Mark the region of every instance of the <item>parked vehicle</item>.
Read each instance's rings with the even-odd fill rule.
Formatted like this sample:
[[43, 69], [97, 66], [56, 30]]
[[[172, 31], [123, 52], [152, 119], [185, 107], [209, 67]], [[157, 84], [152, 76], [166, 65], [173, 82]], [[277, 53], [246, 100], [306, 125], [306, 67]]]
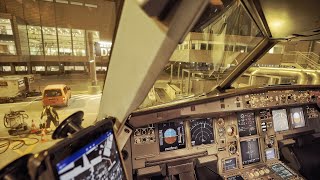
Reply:
[[13, 102], [20, 98], [22, 98], [25, 96], [26, 88], [24, 80], [24, 78], [20, 77], [12, 77], [6, 76], [8, 77], [1, 77], [0, 80], [0, 102], [5, 103], [9, 102]]
[[50, 85], [46, 86], [43, 92], [43, 99], [42, 97], [43, 106], [49, 106], [47, 105], [54, 106], [68, 106], [69, 102], [70, 97], [71, 99], [71, 94], [70, 87], [64, 84], [53, 84], [55, 85]]
[[25, 97], [36, 96], [40, 96], [42, 92], [34, 90], [31, 90], [31, 85], [34, 81], [34, 76], [32, 75], [14, 75], [10, 76], [6, 76], [0, 77], [0, 103], [10, 103], [15, 102], [15, 101], [24, 99]]

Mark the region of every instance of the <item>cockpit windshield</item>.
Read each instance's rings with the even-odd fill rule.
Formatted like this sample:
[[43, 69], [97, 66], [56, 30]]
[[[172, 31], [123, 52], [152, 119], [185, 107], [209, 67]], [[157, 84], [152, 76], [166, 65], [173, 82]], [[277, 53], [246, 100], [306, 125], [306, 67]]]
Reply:
[[[193, 29], [177, 47], [171, 57], [169, 62], [157, 79], [145, 100], [139, 108], [143, 108], [187, 98], [204, 94], [209, 92], [229, 75], [243, 60], [263, 39], [262, 33], [252, 19], [248, 14], [243, 6], [235, 1], [229, 1], [223, 5], [216, 8], [211, 8], [211, 13], [216, 15], [211, 16], [211, 19], [206, 19], [206, 22], [202, 22], [200, 17], [200, 25]], [[206, 11], [203, 14], [211, 14]]]
[[320, 41], [300, 41], [298, 42], [281, 42], [277, 44], [273, 47], [260, 59], [249, 67], [232, 85], [235, 88], [239, 88], [257, 86], [284, 85], [282, 84], [303, 85], [316, 85], [320, 83], [319, 78], [319, 59], [320, 61], [319, 53]]

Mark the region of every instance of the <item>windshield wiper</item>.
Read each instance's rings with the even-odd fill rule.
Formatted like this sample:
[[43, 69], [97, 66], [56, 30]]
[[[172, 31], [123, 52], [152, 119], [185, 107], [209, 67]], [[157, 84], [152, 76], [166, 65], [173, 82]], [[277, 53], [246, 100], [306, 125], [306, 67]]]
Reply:
[[269, 87], [282, 86], [293, 85], [295, 84], [289, 83], [281, 83], [279, 84], [271, 84], [265, 85], [265, 87]]

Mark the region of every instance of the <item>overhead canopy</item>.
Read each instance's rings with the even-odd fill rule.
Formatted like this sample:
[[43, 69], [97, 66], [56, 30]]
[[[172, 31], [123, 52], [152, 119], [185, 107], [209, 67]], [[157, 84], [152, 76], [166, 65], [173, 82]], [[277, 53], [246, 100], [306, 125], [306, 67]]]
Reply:
[[319, 13], [320, 1], [318, 0], [310, 0], [306, 1], [296, 0], [243, 0], [249, 11], [254, 17], [257, 23], [260, 25], [260, 29], [265, 29], [267, 34], [273, 39], [280, 39], [303, 40], [309, 40], [320, 39], [320, 11]]

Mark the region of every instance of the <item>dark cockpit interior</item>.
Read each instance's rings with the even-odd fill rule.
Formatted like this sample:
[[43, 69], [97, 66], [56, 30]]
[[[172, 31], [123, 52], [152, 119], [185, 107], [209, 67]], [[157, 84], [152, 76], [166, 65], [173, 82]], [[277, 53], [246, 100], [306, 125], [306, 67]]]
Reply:
[[[320, 179], [320, 58], [316, 51], [320, 46], [320, 2], [316, 0], [303, 1], [295, 0], [180, 0], [150, 0], [140, 1], [126, 0], [120, 2], [117, 22], [109, 66], [102, 95], [98, 118], [94, 124], [86, 128], [81, 127], [84, 112], [80, 111], [65, 119], [53, 133], [53, 139], [61, 139], [58, 143], [46, 150], [36, 154], [28, 154], [12, 162], [0, 171], [0, 179], [117, 179], [140, 180], [207, 180], [220, 179], [235, 180], [250, 179], [269, 180]], [[172, 60], [183, 57], [189, 61], [177, 63]], [[170, 76], [170, 83], [166, 84], [162, 81], [164, 76]], [[293, 50], [286, 54], [276, 53], [285, 51], [284, 48]], [[202, 59], [205, 63], [198, 62], [195, 57]]]

